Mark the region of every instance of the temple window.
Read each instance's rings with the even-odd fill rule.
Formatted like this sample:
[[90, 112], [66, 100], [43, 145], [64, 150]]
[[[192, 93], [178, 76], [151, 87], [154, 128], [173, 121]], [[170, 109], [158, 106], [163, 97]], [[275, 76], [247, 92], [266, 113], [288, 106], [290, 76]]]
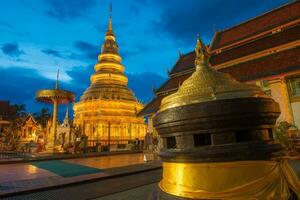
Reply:
[[271, 128], [268, 129], [269, 138], [272, 140], [274, 139], [273, 136], [273, 132]]
[[242, 142], [246, 142], [254, 140], [252, 138], [251, 131], [247, 130], [242, 130], [240, 131], [236, 131], [236, 141], [237, 143]]
[[166, 145], [168, 149], [171, 149], [176, 148], [176, 140], [175, 136], [170, 136], [172, 137], [167, 137], [166, 140]]
[[300, 77], [293, 76], [289, 78], [288, 79], [288, 89], [291, 101], [293, 102], [298, 101], [300, 100]]
[[211, 145], [211, 134], [195, 134], [193, 135], [194, 139], [194, 146], [204, 146]]

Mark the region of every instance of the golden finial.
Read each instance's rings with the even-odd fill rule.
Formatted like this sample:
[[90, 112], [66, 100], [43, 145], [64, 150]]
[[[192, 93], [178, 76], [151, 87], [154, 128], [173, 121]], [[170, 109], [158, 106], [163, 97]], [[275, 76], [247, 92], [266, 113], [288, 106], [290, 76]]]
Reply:
[[108, 28], [108, 32], [112, 33], [112, 1], [110, 1], [109, 14], [109, 21]]
[[110, 6], [109, 10], [110, 14], [110, 19], [112, 16], [112, 1], [110, 1]]
[[196, 53], [195, 62], [195, 66], [197, 66], [203, 63], [209, 64], [208, 63], [208, 55], [207, 50], [205, 45], [202, 41], [198, 33], [197, 37], [197, 41], [195, 49], [195, 55]]
[[65, 120], [68, 121], [69, 117], [69, 111], [68, 106], [69, 108], [68, 103], [66, 107]]

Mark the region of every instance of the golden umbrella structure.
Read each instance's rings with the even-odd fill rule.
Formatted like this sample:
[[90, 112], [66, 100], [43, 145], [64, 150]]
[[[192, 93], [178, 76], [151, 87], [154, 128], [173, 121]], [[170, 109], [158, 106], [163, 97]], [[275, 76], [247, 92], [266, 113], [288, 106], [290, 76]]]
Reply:
[[63, 90], [58, 88], [58, 80], [59, 72], [58, 70], [57, 76], [56, 85], [55, 89], [45, 89], [37, 91], [36, 95], [36, 99], [37, 101], [49, 104], [53, 104], [53, 114], [52, 125], [50, 133], [50, 137], [47, 138], [47, 143], [46, 147], [47, 151], [53, 151], [54, 149], [54, 142], [57, 138], [57, 129], [58, 109], [58, 105], [61, 104], [66, 104], [71, 103], [75, 101], [75, 97], [74, 93], [70, 92], [71, 91]]

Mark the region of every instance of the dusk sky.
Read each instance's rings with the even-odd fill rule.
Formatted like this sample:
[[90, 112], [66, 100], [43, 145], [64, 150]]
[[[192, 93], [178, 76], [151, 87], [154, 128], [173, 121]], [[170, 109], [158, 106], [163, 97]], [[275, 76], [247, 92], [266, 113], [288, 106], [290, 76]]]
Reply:
[[[60, 69], [60, 82], [63, 88], [75, 92], [77, 100], [88, 86], [90, 77], [104, 38], [108, 20], [109, 1], [105, 0], [2, 0], [0, 10], [0, 100], [8, 100], [15, 104], [25, 103], [29, 112], [35, 112], [43, 106], [34, 100], [35, 92], [39, 89], [55, 87], [56, 69]], [[145, 103], [152, 99], [152, 86], [159, 87], [167, 77], [167, 69], [171, 69], [178, 58], [178, 48], [183, 54], [193, 50], [198, 32], [206, 44], [209, 44], [215, 31], [224, 30], [289, 2], [288, 0], [113, 0], [113, 27], [114, 31], [129, 81], [129, 86], [135, 93], [138, 99]]]

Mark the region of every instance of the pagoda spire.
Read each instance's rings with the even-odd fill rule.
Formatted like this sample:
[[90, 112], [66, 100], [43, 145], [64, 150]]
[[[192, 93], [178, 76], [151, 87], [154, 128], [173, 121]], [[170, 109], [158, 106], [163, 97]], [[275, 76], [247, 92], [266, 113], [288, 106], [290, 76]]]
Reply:
[[110, 2], [109, 12], [109, 16], [108, 29], [106, 35], [107, 36], [114, 36], [112, 25], [112, 2]]

